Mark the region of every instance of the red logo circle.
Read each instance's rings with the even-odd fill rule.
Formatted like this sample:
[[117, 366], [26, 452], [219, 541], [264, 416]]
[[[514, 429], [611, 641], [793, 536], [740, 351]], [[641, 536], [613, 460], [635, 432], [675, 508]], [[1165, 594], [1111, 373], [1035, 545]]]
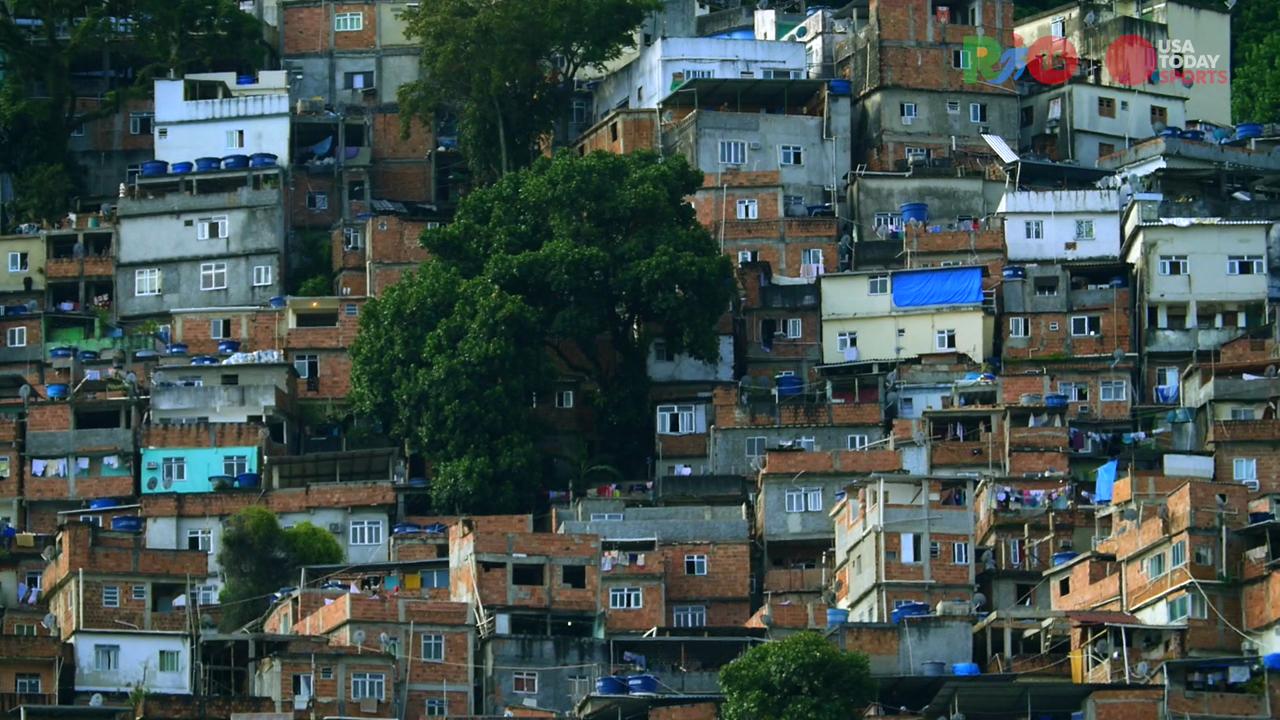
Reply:
[[1116, 39], [1108, 48], [1105, 58], [1105, 65], [1108, 73], [1114, 82], [1131, 87], [1147, 84], [1158, 68], [1156, 51], [1153, 45], [1143, 37], [1136, 35], [1124, 35]]

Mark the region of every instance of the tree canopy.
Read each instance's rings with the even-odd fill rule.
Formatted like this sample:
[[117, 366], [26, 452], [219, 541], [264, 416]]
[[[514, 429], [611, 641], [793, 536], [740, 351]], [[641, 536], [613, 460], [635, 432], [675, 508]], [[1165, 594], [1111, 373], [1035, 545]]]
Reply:
[[858, 716], [874, 697], [874, 686], [867, 657], [863, 654], [842, 652], [816, 632], [803, 632], [780, 641], [757, 645], [721, 670], [720, 683], [725, 700], [720, 713], [725, 720], [844, 720]]
[[343, 550], [331, 533], [306, 521], [287, 529], [282, 529], [274, 513], [262, 506], [251, 506], [234, 515], [226, 523], [217, 559], [226, 577], [226, 584], [220, 596], [222, 606], [221, 625], [223, 630], [235, 630], [261, 616], [269, 605], [268, 594], [294, 583], [298, 569], [307, 565], [340, 563], [343, 559]]
[[648, 12], [661, 6], [656, 0], [428, 0], [406, 12], [408, 36], [421, 45], [421, 80], [402, 86], [397, 95], [407, 121], [414, 114], [429, 127], [435, 127], [434, 119], [445, 114], [457, 119], [460, 144], [476, 181], [486, 183], [505, 172], [528, 165], [539, 152], [539, 140], [551, 130], [557, 118], [567, 111], [575, 77], [584, 68], [597, 67], [618, 57], [632, 41], [632, 33]]
[[[653, 428], [648, 404], [647, 355], [652, 339], [663, 337], [671, 349], [709, 362], [718, 359], [717, 324], [735, 292], [731, 267], [685, 199], [699, 188], [703, 177], [682, 158], [661, 158], [651, 153], [620, 155], [596, 153], [581, 157], [566, 153], [534, 164], [464, 198], [452, 223], [423, 235], [433, 260], [366, 307], [353, 351], [353, 401], [362, 410], [390, 420], [389, 431], [423, 451], [439, 470], [450, 466], [484, 475], [468, 482], [466, 473], [446, 474], [432, 496], [458, 504], [491, 481], [502, 465], [530, 467], [536, 435], [529, 395], [550, 384], [548, 356], [566, 373], [582, 378], [592, 391], [587, 394], [599, 443], [591, 454], [629, 474], [638, 470], [652, 450]], [[511, 437], [518, 438], [519, 458], [509, 446]], [[492, 498], [476, 495], [471, 502], [490, 503]]]

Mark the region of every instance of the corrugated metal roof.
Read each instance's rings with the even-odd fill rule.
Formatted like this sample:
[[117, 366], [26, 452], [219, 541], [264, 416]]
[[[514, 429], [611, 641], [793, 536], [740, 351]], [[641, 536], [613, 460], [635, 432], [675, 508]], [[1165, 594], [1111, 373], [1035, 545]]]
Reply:
[[1009, 164], [1018, 162], [1020, 157], [1008, 144], [1003, 138], [997, 135], [989, 134], [981, 134], [982, 138], [1004, 163]]

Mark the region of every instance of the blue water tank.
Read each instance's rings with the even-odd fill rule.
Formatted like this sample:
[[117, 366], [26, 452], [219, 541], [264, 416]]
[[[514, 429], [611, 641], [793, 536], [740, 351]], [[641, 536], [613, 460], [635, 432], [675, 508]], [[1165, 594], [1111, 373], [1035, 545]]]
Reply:
[[216, 356], [202, 355], [193, 357], [191, 361], [191, 365], [202, 365], [206, 366], [211, 365], [216, 365], [220, 364], [220, 360]]
[[152, 160], [141, 163], [140, 171], [140, 175], [144, 177], [153, 177], [162, 176], [166, 174], [168, 170], [168, 162], [159, 160]]
[[1274, 514], [1271, 512], [1249, 512], [1249, 524], [1252, 524], [1268, 522], [1274, 519]]
[[142, 531], [142, 518], [134, 516], [118, 516], [112, 518], [111, 525], [111, 529], [115, 531], [135, 533]]
[[1048, 394], [1044, 396], [1044, 403], [1046, 407], [1055, 408], [1063, 408], [1067, 406], [1068, 402], [1068, 397], [1064, 394]]
[[46, 391], [49, 398], [54, 399], [66, 398], [69, 394], [70, 386], [67, 384], [58, 383], [47, 385]]
[[852, 94], [851, 83], [849, 80], [831, 80], [829, 83], [829, 90], [832, 95], [844, 96], [848, 96]]
[[952, 665], [952, 674], [958, 676], [975, 676], [980, 674], [979, 666], [975, 663], [956, 663]]
[[1185, 130], [1180, 133], [1180, 138], [1195, 141], [1203, 141], [1205, 138], [1205, 132], [1201, 130]]
[[652, 675], [643, 675], [627, 676], [627, 685], [631, 693], [647, 693], [652, 694], [657, 693], [659, 688], [658, 679]]
[[250, 156], [249, 166], [254, 168], [273, 167], [277, 164], [278, 158], [277, 154], [267, 153], [256, 153]]
[[239, 85], [250, 85], [255, 84], [256, 80], [255, 75], [237, 75], [236, 84]]
[[611, 676], [599, 677], [596, 682], [596, 693], [602, 695], [617, 695], [628, 694], [629, 688], [627, 681], [625, 679]]
[[891, 622], [897, 625], [904, 617], [912, 617], [925, 616], [930, 614], [930, 608], [928, 604], [917, 602], [902, 604], [894, 609], [891, 614]]
[[220, 157], [203, 157], [195, 159], [195, 164], [197, 171], [211, 171], [220, 169], [222, 161]]
[[914, 221], [922, 223], [927, 223], [929, 215], [927, 203], [905, 203], [900, 206], [900, 211], [903, 223]]
[[1271, 653], [1263, 657], [1263, 665], [1267, 670], [1280, 671], [1280, 653]]
[[89, 500], [89, 509], [103, 509], [117, 506], [119, 503], [116, 499], [112, 498], [99, 498]]
[[274, 296], [269, 299], [269, 306], [273, 308], [284, 308], [287, 304], [287, 300], [286, 296]]
[[79, 360], [83, 362], [90, 362], [99, 360], [100, 355], [98, 351], [88, 350], [83, 350], [78, 353]]
[[176, 355], [180, 356], [188, 354], [188, 345], [184, 343], [172, 343], [167, 346], [167, 351], [169, 355]]
[[1052, 564], [1055, 566], [1066, 564], [1078, 556], [1078, 553], [1073, 551], [1064, 551], [1062, 552], [1054, 553], [1052, 556]]
[[422, 528], [418, 525], [414, 523], [402, 522], [394, 525], [392, 531], [394, 535], [414, 534], [422, 531]]
[[1025, 279], [1026, 275], [1025, 268], [1020, 266], [1006, 266], [1002, 271], [1002, 277], [1007, 280], [1016, 280]]
[[850, 613], [848, 609], [827, 608], [827, 627], [830, 628], [840, 626], [848, 622]]
[[797, 376], [792, 375], [790, 376], [780, 376], [776, 378], [777, 393], [779, 397], [790, 397], [799, 396], [803, 390], [803, 381]]
[[239, 341], [231, 340], [223, 340], [218, 342], [218, 353], [229, 355], [240, 351], [241, 344]]
[[258, 488], [261, 483], [261, 478], [259, 473], [251, 473], [242, 473], [236, 476], [235, 481], [235, 487], [243, 489]]
[[155, 350], [139, 350], [134, 353], [134, 360], [149, 360], [159, 357], [159, 352]]
[[249, 156], [241, 154], [224, 156], [222, 159], [224, 169], [243, 169], [249, 167]]
[[1235, 131], [1235, 139], [1249, 139], [1261, 137], [1263, 134], [1263, 125], [1259, 123], [1244, 123], [1236, 126]]
[[78, 349], [74, 347], [58, 347], [50, 350], [50, 355], [51, 359], [68, 359], [74, 357]]
[[194, 165], [192, 162], [179, 162], [171, 164], [170, 171], [173, 174], [186, 174], [192, 172]]

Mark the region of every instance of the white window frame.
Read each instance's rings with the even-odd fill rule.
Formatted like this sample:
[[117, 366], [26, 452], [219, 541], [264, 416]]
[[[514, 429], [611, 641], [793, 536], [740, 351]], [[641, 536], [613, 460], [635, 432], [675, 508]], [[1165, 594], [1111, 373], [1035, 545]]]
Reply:
[[143, 120], [147, 121], [150, 126], [154, 127], [154, 113], [150, 112], [131, 112], [129, 119], [129, 127], [131, 135], [143, 135], [152, 133], [149, 127], [145, 132], [142, 128]]
[[1258, 478], [1257, 471], [1257, 458], [1236, 457], [1232, 459], [1233, 479], [1238, 482], [1252, 481], [1256, 482]]
[[1024, 222], [1024, 237], [1028, 240], [1040, 240], [1044, 239], [1044, 224], [1043, 220], [1029, 220]]
[[191, 541], [194, 537], [196, 541], [196, 549], [211, 555], [213, 551], [212, 530], [209, 528], [192, 528], [187, 530], [187, 549], [191, 549]]
[[904, 102], [900, 104], [900, 120], [903, 125], [912, 125], [918, 117], [918, 107], [916, 103], [912, 102]]
[[131, 588], [131, 599], [138, 601], [145, 601], [147, 598], [147, 584], [134, 584]]
[[29, 252], [12, 251], [8, 253], [8, 270], [12, 273], [25, 272], [29, 271]]
[[958, 348], [958, 341], [955, 329], [939, 329], [935, 331], [935, 349], [941, 351], [954, 350]]
[[804, 164], [803, 153], [804, 155], [803, 146], [794, 144], [784, 144], [779, 146], [779, 159], [780, 165], [789, 166], [800, 166]]
[[[1079, 381], [1058, 382], [1058, 393], [1066, 396], [1069, 402], [1088, 402], [1088, 383]], [[1080, 393], [1083, 390], [1085, 394], [1082, 400]]]
[[878, 229], [882, 227], [888, 228], [892, 232], [900, 232], [903, 228], [903, 221], [900, 213], [886, 212], [875, 213], [873, 220], [873, 229]]
[[1014, 338], [1024, 338], [1029, 337], [1029, 318], [1021, 316], [1009, 317], [1009, 337]]
[[[1082, 315], [1080, 316], [1071, 316], [1070, 321], [1070, 334], [1074, 337], [1087, 337], [1101, 334], [1101, 316], [1097, 315]], [[1097, 331], [1090, 331], [1091, 320], [1096, 320]], [[1079, 328], [1077, 324], [1078, 320], [1081, 324]]]
[[801, 252], [801, 265], [822, 266], [826, 263], [821, 248], [804, 248]]
[[1102, 380], [1100, 383], [1099, 397], [1102, 402], [1122, 402], [1127, 401], [1127, 382], [1123, 380]]
[[349, 546], [373, 546], [382, 545], [384, 536], [382, 520], [367, 520], [354, 520], [349, 523], [348, 534]]
[[837, 333], [837, 352], [843, 352], [849, 349], [857, 349], [857, 332], [851, 331]]
[[[761, 458], [765, 456], [767, 452], [767, 446], [768, 440], [767, 436], [750, 436], [745, 439], [745, 453], [747, 458]], [[753, 454], [753, 446], [758, 451]]]
[[526, 695], [534, 695], [538, 694], [538, 672], [534, 671], [515, 671], [512, 676], [513, 680], [513, 692], [517, 694]]
[[221, 239], [225, 239], [229, 237], [229, 218], [225, 215], [211, 216], [198, 218], [195, 222], [197, 240]]
[[802, 318], [786, 318], [783, 323], [784, 331], [786, 338], [790, 340], [797, 340], [803, 338], [803, 323]]
[[15, 694], [22, 695], [33, 695], [42, 693], [42, 687], [41, 676], [37, 673], [28, 673], [20, 672], [14, 674], [15, 682]]
[[961, 110], [961, 105], [960, 101], [950, 100], [946, 102], [946, 110], [948, 114], [959, 114]]
[[[294, 369], [298, 374], [300, 379], [308, 379], [311, 377], [309, 367], [312, 360], [316, 361], [316, 377], [319, 378], [319, 355], [312, 353], [299, 354], [294, 356], [293, 363]], [[536, 405], [536, 396], [535, 398], [535, 407]]]
[[970, 103], [970, 122], [973, 124], [985, 124], [988, 120], [987, 108], [985, 103]]
[[144, 268], [135, 270], [135, 296], [156, 296], [161, 294], [161, 270], [157, 268]]
[[440, 633], [424, 633], [421, 638], [421, 659], [425, 662], [443, 662], [445, 658], [446, 644], [445, 639], [445, 635]]
[[334, 16], [334, 32], [354, 32], [363, 30], [363, 21], [364, 17], [363, 12], [352, 12], [336, 13]]
[[1075, 240], [1080, 241], [1093, 241], [1096, 237], [1096, 228], [1095, 221], [1091, 219], [1079, 219], [1075, 221]]
[[868, 434], [849, 434], [846, 439], [847, 443], [847, 449], [851, 451], [864, 451], [870, 444], [870, 439]]
[[746, 263], [758, 261], [758, 251], [754, 250], [739, 250], [737, 254], [738, 264], [741, 265]]
[[957, 49], [953, 50], [951, 62], [953, 69], [966, 70], [972, 68], [972, 56], [970, 51]]
[[966, 565], [970, 563], [969, 546], [967, 542], [952, 542], [952, 560], [953, 564], [962, 565]]
[[673, 608], [673, 626], [679, 628], [686, 628], [705, 627], [707, 624], [707, 610], [706, 606], [700, 605], [678, 605]]
[[[200, 267], [201, 281], [201, 291], [214, 291], [227, 289], [227, 263], [223, 261], [216, 261], [214, 262], [202, 263]], [[219, 276], [221, 280], [219, 283]]]
[[554, 404], [557, 409], [572, 409], [574, 406], [574, 390], [560, 390], [555, 392]]
[[119, 585], [103, 585], [101, 598], [102, 602], [102, 607], [107, 608], [117, 608], [121, 607], [121, 590]]
[[162, 479], [171, 483], [186, 482], [186, 461], [185, 457], [179, 456], [170, 456], [161, 458], [161, 473]]
[[1065, 38], [1065, 16], [1059, 16], [1052, 19], [1050, 25], [1050, 36], [1053, 38]]
[[[1229, 256], [1227, 275], [1262, 275], [1265, 271], [1262, 255], [1239, 255], [1237, 256]], [[1241, 272], [1242, 267], [1248, 266], [1249, 272]]]
[[[696, 433], [696, 409], [694, 405], [661, 405], [657, 407], [658, 434], [667, 435], [684, 435]], [[677, 429], [673, 432], [670, 428], [673, 415], [676, 421]]]
[[351, 251], [357, 250], [363, 247], [363, 234], [361, 228], [354, 226], [343, 226], [343, 244], [344, 250]]
[[1187, 564], [1187, 551], [1186, 553], [1187, 544], [1187, 540], [1181, 540], [1171, 544], [1170, 561], [1171, 568], [1177, 568]]
[[27, 347], [27, 327], [23, 326], [15, 326], [7, 329], [6, 334], [6, 343], [7, 347]]
[[245, 131], [242, 129], [229, 129], [225, 131], [225, 144], [227, 149], [243, 149], [245, 146]]
[[643, 596], [642, 589], [638, 587], [628, 586], [621, 587], [611, 587], [609, 593], [609, 606], [611, 610], [622, 610], [643, 609]]
[[1187, 255], [1168, 255], [1159, 257], [1158, 266], [1158, 271], [1161, 276], [1183, 276], [1189, 274], [1189, 264]]
[[253, 269], [252, 283], [254, 287], [260, 287], [272, 285], [273, 268], [271, 265], [255, 265]]
[[351, 677], [351, 696], [352, 700], [374, 699], [380, 702], [384, 701], [385, 695], [385, 673], [361, 672], [363, 673], [353, 673]]
[[[165, 673], [176, 673], [181, 672], [181, 653], [177, 650], [172, 650], [162, 649], [158, 651], [157, 666], [158, 672]], [[171, 667], [166, 670], [166, 658], [171, 661]]]
[[821, 487], [808, 487], [804, 489], [806, 512], [823, 512], [823, 491]]
[[227, 475], [236, 476], [250, 472], [249, 456], [241, 454], [223, 456], [223, 474]]
[[115, 644], [94, 644], [94, 669], [99, 672], [114, 671], [119, 670], [119, 664], [120, 646]]
[[759, 218], [759, 209], [758, 200], [751, 198], [742, 198], [736, 200], [736, 210], [735, 217], [739, 220], [755, 220]]
[[740, 140], [719, 140], [719, 164], [728, 165], [744, 165], [747, 161], [747, 142]]
[[448, 714], [447, 700], [444, 698], [427, 698], [424, 702], [424, 712], [426, 717], [446, 717]]
[[1164, 552], [1160, 551], [1149, 556], [1143, 560], [1143, 572], [1148, 578], [1153, 580], [1163, 576], [1168, 573], [1169, 569]]
[[306, 197], [306, 205], [308, 210], [317, 211], [328, 210], [328, 195], [327, 191], [308, 191]]
[[706, 576], [708, 572], [708, 557], [704, 554], [685, 554], [685, 574], [695, 576]]
[[1256, 410], [1253, 408], [1230, 408], [1230, 419], [1234, 421], [1251, 421], [1256, 419]]
[[786, 488], [784, 495], [784, 508], [787, 513], [800, 513], [805, 512], [805, 490], [802, 488]]
[[232, 324], [230, 318], [218, 318], [210, 320], [210, 338], [216, 340], [228, 339], [232, 337]]
[[887, 274], [869, 275], [868, 282], [868, 294], [872, 296], [887, 295], [890, 291], [890, 276]]

